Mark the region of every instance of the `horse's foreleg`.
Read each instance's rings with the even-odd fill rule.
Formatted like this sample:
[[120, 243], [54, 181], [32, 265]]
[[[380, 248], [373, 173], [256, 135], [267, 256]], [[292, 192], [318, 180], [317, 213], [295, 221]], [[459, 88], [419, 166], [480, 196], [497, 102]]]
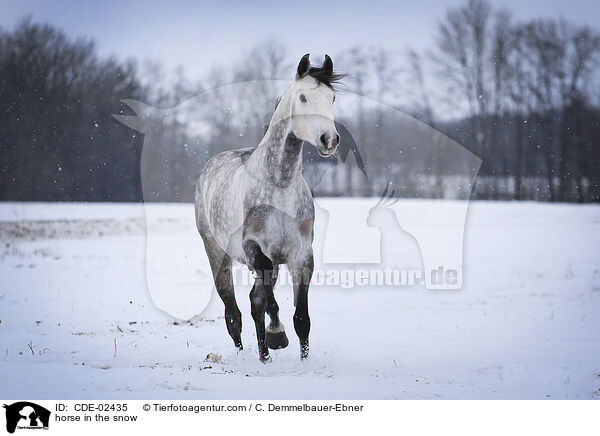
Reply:
[[278, 314], [279, 308], [274, 296], [274, 287], [277, 279], [278, 269], [278, 265], [274, 265], [272, 280], [272, 286], [265, 287], [266, 301], [266, 311], [270, 319], [270, 323], [266, 329], [266, 333], [265, 342], [268, 348], [273, 349], [281, 349], [287, 347], [289, 342], [285, 332], [284, 326], [280, 321]]
[[312, 277], [314, 266], [312, 251], [310, 253], [296, 260], [288, 265], [293, 279], [295, 312], [293, 317], [295, 330], [299, 338], [300, 344], [300, 354], [302, 359], [307, 359], [309, 352], [309, 344], [310, 320], [308, 309], [308, 293], [310, 281]]
[[273, 265], [270, 259], [265, 256], [257, 242], [253, 240], [246, 240], [243, 244], [243, 248], [246, 255], [248, 264], [256, 273], [256, 277], [254, 285], [250, 294], [251, 308], [251, 313], [255, 323], [259, 353], [259, 357], [262, 362], [266, 362], [270, 360], [269, 351], [265, 341], [265, 313], [267, 305], [267, 294], [272, 294], [273, 290]]

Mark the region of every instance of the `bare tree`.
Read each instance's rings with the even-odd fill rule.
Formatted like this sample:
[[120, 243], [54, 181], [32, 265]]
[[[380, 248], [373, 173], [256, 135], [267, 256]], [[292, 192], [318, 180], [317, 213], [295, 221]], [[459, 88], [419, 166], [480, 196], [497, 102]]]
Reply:
[[[53, 27], [24, 20], [10, 31], [0, 29], [0, 154], [0, 200], [140, 200], [141, 135], [112, 119], [112, 114], [130, 114], [118, 101], [129, 98], [163, 108], [178, 107], [151, 128], [152, 135], [161, 142], [158, 160], [168, 164], [164, 172], [156, 171], [154, 198], [166, 201], [190, 201], [194, 177], [205, 160], [222, 150], [257, 144], [282, 92], [267, 79], [290, 79], [294, 73], [284, 47], [273, 38], [260, 42], [228, 67], [215, 67], [204, 80], [190, 80], [182, 68], [167, 72], [158, 62], [136, 63], [98, 55], [92, 40], [70, 38]], [[421, 54], [410, 50], [406, 58], [382, 47], [352, 47], [335, 58], [336, 68], [348, 74], [343, 85], [357, 95], [367, 96], [415, 114], [432, 127], [471, 149], [483, 159], [474, 196], [487, 199], [507, 198], [570, 201], [600, 201], [600, 36], [597, 30], [552, 19], [519, 21], [507, 12], [494, 10], [485, 0], [468, 0], [460, 7], [449, 9], [435, 30], [435, 49]], [[441, 177], [454, 170], [443, 164], [444, 152], [433, 152], [406, 163], [416, 134], [406, 127], [406, 119], [357, 98], [355, 109], [341, 119], [371, 170], [366, 181], [353, 163], [336, 167], [327, 195], [372, 195], [378, 183], [391, 177], [400, 182], [398, 193], [407, 196], [441, 196]], [[178, 104], [205, 89], [211, 94], [199, 104], [187, 106], [184, 118]], [[242, 81], [253, 81], [252, 86], [230, 85]]]
[[433, 128], [436, 128], [436, 124], [434, 108], [430, 94], [430, 92], [427, 87], [426, 78], [423, 67], [424, 58], [412, 49], [407, 52], [408, 64], [410, 67], [409, 84], [416, 85], [416, 91], [415, 102], [413, 102], [414, 107], [418, 112], [422, 114], [424, 121]]
[[[356, 122], [355, 139], [360, 149], [364, 149], [367, 141], [366, 130], [366, 119], [364, 101], [360, 96], [364, 96], [368, 93], [369, 65], [369, 56], [365, 49], [358, 46], [354, 46], [339, 56], [343, 69], [349, 74], [344, 80], [349, 89], [359, 96], [356, 100], [357, 104], [356, 111]], [[356, 184], [355, 182], [359, 176], [358, 172], [352, 165], [346, 165], [346, 193], [351, 196], [358, 195], [355, 188]]]
[[[588, 92], [585, 88], [597, 63], [597, 57], [600, 52], [600, 36], [588, 28], [572, 26], [565, 22], [547, 19], [531, 21], [520, 26], [518, 31], [522, 36], [519, 58], [514, 61], [529, 74], [529, 84], [528, 91], [533, 101], [530, 112], [536, 113], [544, 119], [541, 125], [545, 137], [539, 148], [545, 158], [550, 200], [558, 198], [564, 201], [569, 200], [573, 194], [571, 190], [575, 179], [579, 190], [583, 183], [579, 154], [586, 148], [583, 144], [574, 144], [573, 123], [577, 117], [570, 113], [574, 105], [580, 105], [582, 97]], [[559, 181], [559, 191], [557, 195], [554, 190], [555, 175]], [[584, 196], [580, 190], [579, 197]]]
[[488, 85], [489, 81], [487, 68], [489, 56], [489, 34], [491, 9], [488, 3], [482, 0], [469, 0], [466, 5], [448, 11], [444, 20], [439, 24], [436, 42], [436, 50], [433, 55], [434, 62], [438, 64], [440, 71], [439, 78], [447, 83], [449, 92], [455, 89], [459, 92], [455, 98], [462, 100], [468, 111], [468, 115], [471, 120], [471, 145], [476, 153], [481, 152], [485, 144], [485, 132], [486, 104], [489, 92]]

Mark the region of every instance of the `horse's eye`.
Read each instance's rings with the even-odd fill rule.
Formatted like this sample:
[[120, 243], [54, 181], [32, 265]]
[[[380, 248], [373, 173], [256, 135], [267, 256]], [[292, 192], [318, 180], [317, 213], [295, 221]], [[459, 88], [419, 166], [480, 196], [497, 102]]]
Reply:
[[306, 102], [307, 100], [304, 94], [301, 94], [299, 97], [301, 102]]
[[333, 97], [333, 103], [334, 103], [336, 99], [335, 94]]

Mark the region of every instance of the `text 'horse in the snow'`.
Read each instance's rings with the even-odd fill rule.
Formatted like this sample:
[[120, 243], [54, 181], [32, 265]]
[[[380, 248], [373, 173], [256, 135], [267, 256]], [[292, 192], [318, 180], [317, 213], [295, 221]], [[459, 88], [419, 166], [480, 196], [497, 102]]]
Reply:
[[[260, 361], [269, 361], [269, 349], [285, 348], [288, 344], [288, 338], [278, 316], [279, 309], [273, 292], [279, 264], [287, 264], [293, 280], [295, 312], [293, 317], [295, 330], [299, 338], [301, 359], [308, 357], [310, 322], [308, 307], [308, 292], [314, 266], [312, 244], [315, 212], [312, 195], [302, 175], [302, 149], [304, 141], [311, 143], [321, 156], [332, 156], [337, 150], [340, 140], [333, 118], [333, 107], [335, 99], [334, 85], [343, 76], [334, 73], [332, 60], [327, 55], [322, 67], [311, 66], [308, 53], [299, 62], [296, 78], [280, 99], [265, 135], [257, 147], [225, 152], [211, 158], [202, 171], [197, 183], [195, 197], [196, 223], [205, 245], [217, 291], [225, 306], [225, 323], [236, 347], [242, 348], [241, 334], [242, 318], [235, 299], [232, 274], [232, 259], [245, 264], [255, 273], [256, 280], [250, 294], [252, 316], [255, 323]], [[270, 325], [265, 329], [265, 312], [269, 315]]]

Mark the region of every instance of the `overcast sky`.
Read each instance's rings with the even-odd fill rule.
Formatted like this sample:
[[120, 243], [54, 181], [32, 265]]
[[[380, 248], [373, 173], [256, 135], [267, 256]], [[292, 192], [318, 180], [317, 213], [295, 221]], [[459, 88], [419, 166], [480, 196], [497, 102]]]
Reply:
[[[101, 54], [117, 54], [120, 58], [135, 57], [141, 60], [152, 59], [159, 61], [170, 69], [182, 64], [191, 80], [204, 76], [215, 63], [228, 65], [256, 43], [272, 36], [284, 43], [293, 58], [299, 58], [308, 51], [317, 58], [327, 52], [333, 56], [354, 44], [365, 45], [380, 44], [390, 49], [425, 48], [431, 45], [434, 26], [443, 16], [447, 7], [462, 4], [462, 0], [435, 1], [431, 0], [405, 1], [345, 1], [341, 2], [309, 1], [298, 2], [234, 1], [208, 3], [195, 1], [110, 1], [38, 0], [0, 0], [0, 26], [10, 29], [22, 16], [31, 15], [35, 21], [52, 23], [72, 36], [89, 36], [96, 40]], [[570, 21], [596, 26], [600, 12], [600, 0], [491, 0], [493, 6], [510, 9], [517, 18], [548, 17], [564, 17]]]

